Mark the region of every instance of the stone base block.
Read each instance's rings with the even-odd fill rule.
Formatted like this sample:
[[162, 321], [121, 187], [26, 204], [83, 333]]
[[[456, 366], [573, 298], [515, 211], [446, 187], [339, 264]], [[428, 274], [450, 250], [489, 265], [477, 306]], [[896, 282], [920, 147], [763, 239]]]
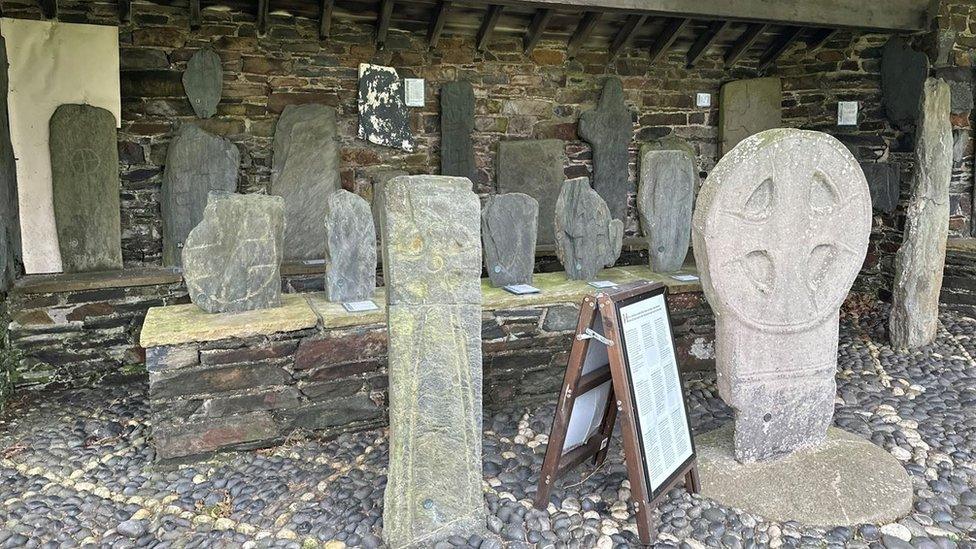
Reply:
[[758, 514], [775, 521], [797, 521], [805, 525], [823, 527], [852, 526], [864, 523], [881, 524], [892, 522], [908, 514], [913, 506], [912, 482], [901, 464], [891, 455], [871, 442], [836, 428], [829, 428], [824, 444], [775, 461], [743, 464], [733, 458], [733, 434], [732, 424], [695, 438], [703, 495], [727, 506]]

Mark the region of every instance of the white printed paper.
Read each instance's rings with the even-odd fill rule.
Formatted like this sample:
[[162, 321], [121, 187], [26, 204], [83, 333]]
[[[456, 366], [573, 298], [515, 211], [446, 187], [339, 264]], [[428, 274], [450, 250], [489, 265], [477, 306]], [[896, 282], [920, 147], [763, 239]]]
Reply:
[[691, 282], [698, 281], [699, 279], [698, 275], [682, 274], [677, 275], [672, 275], [671, 278], [683, 282]]
[[838, 104], [838, 125], [843, 126], [855, 126], [859, 123], [857, 121], [858, 113], [858, 101], [840, 101]]
[[617, 286], [617, 284], [611, 281], [592, 281], [588, 283], [592, 287], [600, 289], [612, 288]]
[[423, 107], [425, 104], [425, 83], [423, 78], [405, 78], [405, 104], [409, 107]]
[[513, 294], [520, 295], [540, 293], [541, 290], [533, 286], [526, 284], [518, 284], [514, 285], [503, 286], [503, 289]]
[[[567, 428], [567, 433], [563, 448], [563, 454], [581, 445], [594, 435], [601, 425], [613, 382], [609, 380], [603, 384], [576, 397], [573, 408]], [[581, 375], [585, 375], [610, 364], [606, 345], [592, 339], [585, 358]], [[592, 329], [598, 333], [603, 333], [602, 318], [597, 316]]]
[[349, 302], [341, 304], [347, 312], [366, 312], [379, 310], [379, 307], [371, 300], [367, 300], [365, 301]]

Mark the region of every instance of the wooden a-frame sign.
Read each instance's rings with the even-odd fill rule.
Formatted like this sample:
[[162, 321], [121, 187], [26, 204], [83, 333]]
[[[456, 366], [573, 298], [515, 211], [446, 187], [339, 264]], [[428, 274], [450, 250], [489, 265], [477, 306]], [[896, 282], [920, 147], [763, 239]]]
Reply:
[[585, 297], [581, 306], [577, 328], [555, 414], [534, 505], [541, 510], [547, 507], [552, 486], [560, 476], [589, 458], [598, 466], [605, 462], [616, 419], [620, 417], [622, 442], [641, 544], [650, 545], [652, 528], [651, 510], [660, 498], [683, 479], [689, 492], [698, 493], [700, 486], [686, 403], [680, 380], [666, 299], [667, 290], [664, 284], [640, 281]]

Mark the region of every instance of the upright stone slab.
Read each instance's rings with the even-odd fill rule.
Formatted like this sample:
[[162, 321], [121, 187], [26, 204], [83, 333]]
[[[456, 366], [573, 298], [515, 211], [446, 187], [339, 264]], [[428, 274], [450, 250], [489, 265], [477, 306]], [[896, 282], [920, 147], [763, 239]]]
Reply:
[[380, 236], [380, 222], [382, 207], [384, 189], [387, 182], [396, 177], [409, 175], [406, 171], [396, 169], [384, 168], [377, 168], [379, 169], [368, 170], [368, 177], [372, 186], [371, 208], [373, 217], [376, 234]]
[[569, 279], [580, 280], [592, 280], [602, 268], [612, 266], [621, 253], [623, 233], [623, 222], [612, 218], [605, 202], [589, 185], [588, 179], [584, 177], [566, 181], [558, 197], [554, 222], [557, 257], [564, 267]]
[[607, 204], [614, 219], [625, 221], [627, 216], [628, 195], [633, 186], [630, 182], [629, 171], [629, 155], [628, 148], [633, 136], [633, 121], [631, 113], [624, 101], [622, 84], [618, 78], [612, 77], [607, 79], [597, 108], [583, 113], [579, 123], [579, 134], [586, 141], [592, 145], [593, 151], [594, 188]]
[[769, 460], [823, 443], [833, 415], [840, 307], [858, 273], [866, 254], [872, 221], [870, 197], [864, 174], [846, 146], [825, 133], [790, 129], [764, 131], [743, 141], [717, 164], [699, 191], [693, 221], [693, 238], [695, 255], [705, 295], [716, 316], [716, 361], [719, 395], [735, 410], [734, 455], [741, 462]]
[[496, 172], [498, 193], [502, 194], [519, 192], [530, 195], [539, 202], [539, 211], [537, 241], [539, 246], [551, 246], [555, 244], [553, 224], [556, 202], [565, 179], [564, 168], [568, 162], [565, 152], [565, 143], [560, 140], [551, 139], [547, 140], [499, 141]]
[[283, 197], [285, 206], [284, 260], [321, 259], [323, 252], [323, 243], [326, 236], [323, 222], [327, 200], [340, 186], [336, 117], [335, 109], [324, 105], [307, 104], [298, 106], [290, 105], [285, 108], [276, 125], [273, 143], [272, 181], [271, 194]]
[[950, 118], [950, 93], [947, 83], [937, 79], [928, 79], [924, 85], [916, 136], [915, 165], [911, 182], [911, 198], [907, 208], [903, 242], [896, 256], [892, 311], [889, 326], [891, 345], [896, 348], [914, 348], [931, 343], [937, 335], [939, 298], [942, 286], [949, 218], [949, 187], [952, 174], [952, 138]]
[[187, 67], [182, 77], [182, 82], [187, 96], [196, 115], [200, 118], [209, 118], [215, 115], [222, 93], [223, 70], [220, 58], [213, 49], [206, 47], [195, 52], [187, 62]]
[[426, 547], [455, 534], [466, 538], [485, 529], [486, 513], [482, 490], [482, 380], [481, 331], [481, 252], [478, 222], [481, 207], [468, 179], [439, 176], [396, 177], [387, 183], [382, 215], [383, 257], [388, 299], [390, 456], [383, 514], [383, 536], [391, 548]]
[[394, 68], [367, 64], [359, 64], [358, 106], [359, 110], [359, 138], [381, 145], [400, 149], [410, 152], [414, 150], [413, 136], [410, 127], [409, 112], [404, 100], [404, 91], [402, 82]]
[[913, 50], [901, 36], [892, 36], [885, 45], [882, 52], [881, 75], [882, 99], [887, 117], [896, 126], [907, 130], [914, 127], [924, 84], [929, 72], [929, 59], [924, 53]]
[[283, 200], [279, 197], [251, 194], [246, 195], [215, 192], [210, 194], [203, 219], [191, 232], [187, 239], [182, 258], [184, 279], [192, 302], [208, 313], [234, 312], [279, 307], [281, 300], [281, 284], [280, 271], [284, 213]]
[[18, 194], [15, 159], [10, 137], [10, 127], [7, 107], [8, 79], [8, 63], [4, 38], [0, 37], [0, 292], [5, 292], [12, 284], [19, 271], [18, 265], [22, 260]]
[[665, 273], [680, 270], [687, 255], [691, 234], [691, 221], [695, 190], [699, 181], [694, 149], [681, 139], [669, 139], [642, 146], [640, 156], [640, 185], [637, 198], [637, 205], [643, 232], [648, 241], [648, 254], [652, 271]]
[[113, 114], [104, 109], [87, 105], [66, 104], [58, 107], [50, 119], [50, 149], [52, 176], [53, 205], [61, 257], [64, 273], [122, 269], [120, 222], [120, 189], [116, 122]]
[[345, 190], [335, 191], [327, 200], [324, 218], [326, 271], [325, 288], [327, 299], [334, 302], [349, 302], [371, 299], [376, 288], [377, 242], [370, 205], [362, 198], [355, 194]]
[[719, 112], [719, 135], [721, 154], [725, 154], [746, 138], [757, 133], [782, 126], [782, 88], [781, 79], [774, 77], [734, 81], [724, 84], [721, 89]]
[[168, 147], [161, 189], [160, 203], [162, 218], [163, 244], [163, 265], [177, 267], [181, 265], [182, 249], [191, 230], [202, 220], [209, 193], [213, 191], [232, 192], [236, 190], [240, 160], [240, 153], [237, 147], [228, 140], [211, 134], [192, 124], [184, 124]]
[[484, 262], [492, 287], [500, 287], [515, 284], [531, 284], [535, 261], [535, 252], [538, 218], [538, 201], [527, 194], [518, 193], [488, 196], [481, 213], [481, 231], [484, 250]]
[[441, 175], [466, 177], [470, 179], [474, 179], [476, 167], [471, 133], [474, 129], [475, 99], [471, 83], [466, 81], [456, 81], [443, 84], [441, 88]]
[[892, 213], [897, 207], [900, 193], [901, 173], [901, 166], [897, 163], [885, 162], [881, 163], [871, 162], [863, 162], [861, 166], [869, 185], [873, 208], [884, 213]]

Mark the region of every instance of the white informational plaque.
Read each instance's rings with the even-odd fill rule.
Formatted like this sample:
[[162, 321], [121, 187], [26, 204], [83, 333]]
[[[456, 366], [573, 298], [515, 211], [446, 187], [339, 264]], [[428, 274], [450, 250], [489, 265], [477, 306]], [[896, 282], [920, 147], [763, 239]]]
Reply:
[[[573, 407], [567, 429], [567, 434], [563, 447], [563, 454], [583, 444], [600, 428], [612, 385], [611, 379], [601, 385], [577, 397]], [[581, 375], [585, 375], [609, 364], [607, 346], [600, 344], [591, 344], [588, 348]], [[603, 333], [602, 319], [597, 317], [594, 322], [593, 330], [598, 333]]]
[[631, 384], [640, 440], [645, 460], [646, 476], [651, 492], [656, 490], [694, 454], [671, 329], [664, 295], [660, 294], [620, 307], [620, 325]]

